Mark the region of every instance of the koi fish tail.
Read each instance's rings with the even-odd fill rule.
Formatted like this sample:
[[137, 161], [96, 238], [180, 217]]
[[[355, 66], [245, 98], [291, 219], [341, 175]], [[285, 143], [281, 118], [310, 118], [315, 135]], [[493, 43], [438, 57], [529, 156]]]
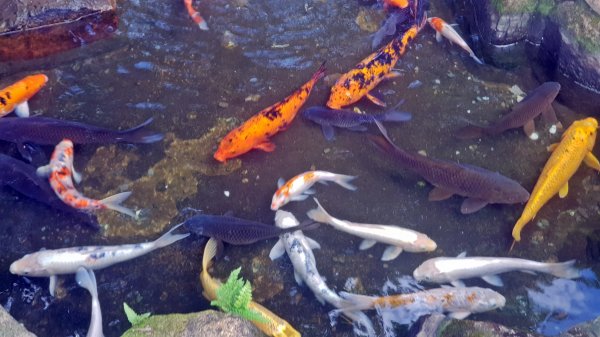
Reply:
[[394, 111], [391, 111], [387, 112], [377, 116], [378, 121], [395, 122], [405, 122], [411, 120], [412, 116], [411, 114], [407, 112]]
[[468, 125], [456, 131], [454, 136], [459, 139], [470, 139], [479, 138], [485, 135], [485, 128], [483, 127], [478, 126], [474, 125]]
[[166, 233], [164, 234], [153, 242], [154, 249], [165, 247], [175, 242], [185, 238], [189, 236], [190, 234], [191, 233], [179, 234], [173, 234], [173, 231], [180, 227], [183, 223], [180, 224], [175, 226]]
[[375, 330], [371, 321], [365, 314], [359, 311], [351, 311], [349, 312], [343, 312], [343, 315], [352, 320], [354, 326], [354, 330], [357, 335], [362, 336], [376, 336]]
[[326, 211], [321, 205], [316, 198], [313, 198], [317, 205], [317, 208], [311, 210], [307, 212], [307, 215], [311, 220], [316, 221], [322, 223], [330, 223], [332, 216], [326, 212]]
[[525, 220], [522, 216], [521, 218], [519, 218], [512, 231], [512, 235], [514, 239], [514, 241], [518, 242], [521, 241], [521, 231], [524, 226], [529, 222], [529, 219]]
[[83, 267], [79, 267], [76, 273], [76, 281], [79, 286], [89, 291], [93, 298], [98, 298], [97, 285], [96, 280], [94, 272]]
[[133, 192], [129, 191], [128, 192], [124, 192], [113, 195], [104, 199], [100, 200], [100, 204], [104, 207], [127, 215], [133, 217], [131, 218], [136, 218], [135, 213], [130, 209], [121, 205], [121, 203], [125, 201], [131, 194]]
[[138, 126], [124, 131], [120, 131], [121, 137], [118, 138], [119, 141], [134, 143], [153, 143], [161, 140], [165, 137], [162, 133], [158, 133], [147, 130], [144, 128], [153, 122], [153, 118], [150, 118]]
[[476, 61], [478, 64], [483, 65], [485, 64], [482, 60], [477, 57], [472, 51], [469, 55], [472, 59]]
[[192, 4], [192, 0], [184, 0], [184, 4], [188, 13], [191, 18], [198, 26], [201, 30], [208, 30], [209, 28], [206, 22], [198, 11], [193, 8]]
[[343, 313], [373, 309], [375, 307], [375, 303], [376, 297], [355, 294], [342, 291], [339, 294], [345, 301], [341, 303], [339, 308]]
[[203, 255], [202, 260], [202, 270], [203, 272], [207, 272], [207, 271], [210, 266], [211, 260], [216, 256], [217, 252], [217, 246], [218, 248], [217, 242], [214, 238], [210, 238], [206, 244]]
[[315, 82], [324, 77], [327, 69], [325, 65], [327, 61], [324, 61], [320, 66], [318, 70], [314, 73], [311, 79], [314, 83]]
[[544, 271], [559, 278], [564, 278], [571, 279], [581, 277], [580, 269], [574, 268], [575, 260], [571, 260], [566, 262], [560, 263], [553, 263], [548, 265]]
[[346, 189], [353, 191], [357, 189], [357, 187], [351, 184], [349, 182], [357, 178], [356, 176], [344, 175], [340, 174], [336, 174], [329, 180], [334, 182], [340, 186]]

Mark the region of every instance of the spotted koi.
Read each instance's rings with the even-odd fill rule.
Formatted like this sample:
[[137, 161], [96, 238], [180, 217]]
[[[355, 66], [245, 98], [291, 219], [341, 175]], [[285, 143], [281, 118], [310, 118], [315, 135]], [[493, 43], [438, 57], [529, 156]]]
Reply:
[[259, 112], [241, 125], [228, 133], [221, 141], [217, 151], [215, 152], [214, 157], [218, 162], [226, 162], [226, 160], [239, 156], [253, 149], [259, 149], [267, 152], [271, 152], [275, 150], [275, 145], [268, 140], [273, 136], [279, 132], [287, 129], [299, 110], [308, 98], [314, 86], [319, 79], [323, 77], [326, 70], [323, 62], [320, 68], [316, 71], [310, 80], [283, 100], [268, 107]]
[[74, 208], [82, 210], [91, 211], [102, 209], [111, 209], [117, 211], [135, 218], [136, 216], [132, 210], [120, 205], [125, 200], [130, 196], [131, 192], [125, 192], [114, 195], [101, 200], [89, 199], [76, 190], [73, 183], [73, 178], [78, 184], [81, 180], [81, 175], [73, 169], [73, 144], [71, 140], [63, 139], [55, 148], [49, 164], [38, 168], [37, 171], [38, 176], [44, 177], [48, 177], [51, 187], [59, 198], [66, 204]]
[[209, 28], [206, 22], [199, 12], [195, 9], [193, 8], [192, 4], [192, 0], [184, 0], [184, 4], [188, 13], [191, 18], [198, 26], [201, 30], [208, 30]]
[[327, 105], [330, 109], [340, 109], [356, 102], [365, 96], [374, 103], [381, 106], [385, 106], [385, 103], [380, 99], [373, 96], [370, 92], [383, 80], [398, 77], [400, 73], [392, 70], [401, 56], [405, 53], [408, 43], [415, 38], [419, 30], [419, 26], [413, 25], [409, 29], [376, 52], [370, 55], [355, 66], [355, 68], [341, 76], [331, 89], [331, 93]]
[[28, 76], [1, 90], [0, 91], [0, 118], [8, 114], [14, 110], [18, 117], [29, 117], [29, 111], [28, 100], [38, 92], [48, 81], [48, 77], [42, 73]]

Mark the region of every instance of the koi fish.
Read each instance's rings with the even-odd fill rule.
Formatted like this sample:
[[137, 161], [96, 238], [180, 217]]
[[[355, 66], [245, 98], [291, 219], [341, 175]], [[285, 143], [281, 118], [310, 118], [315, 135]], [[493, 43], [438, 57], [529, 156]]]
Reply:
[[551, 124], [550, 133], [554, 134], [558, 128], [562, 128], [562, 125], [558, 121], [554, 110], [551, 104], [558, 94], [561, 87], [559, 83], [555, 82], [546, 82], [541, 85], [532, 91], [520, 102], [513, 107], [512, 111], [498, 121], [486, 127], [471, 125], [462, 128], [457, 132], [456, 137], [460, 139], [467, 139], [478, 138], [484, 135], [497, 135], [507, 130], [522, 127], [526, 135], [533, 140], [537, 140], [539, 136], [535, 129], [534, 118], [541, 114], [546, 123]]
[[48, 81], [48, 77], [42, 73], [28, 76], [5, 88], [0, 91], [0, 117], [3, 117], [14, 110], [17, 116], [22, 117], [29, 117], [29, 111], [28, 100], [38, 92]]
[[271, 210], [276, 210], [283, 206], [291, 201], [298, 201], [305, 200], [310, 195], [316, 192], [310, 188], [316, 183], [327, 184], [328, 181], [333, 182], [349, 190], [353, 191], [357, 189], [354, 185], [350, 184], [350, 181], [354, 180], [356, 176], [337, 174], [325, 171], [308, 171], [294, 177], [285, 183], [283, 179], [279, 177], [278, 184], [278, 189], [274, 194], [272, 199]]
[[280, 236], [283, 233], [301, 229], [311, 229], [316, 227], [314, 223], [309, 223], [301, 225], [296, 229], [283, 229], [257, 222], [238, 218], [230, 216], [204, 215], [196, 215], [186, 220], [182, 223], [186, 229], [199, 236], [211, 237], [217, 240], [236, 245], [245, 245], [254, 243], [263, 240]]
[[438, 257], [427, 260], [414, 270], [413, 275], [416, 280], [437, 283], [450, 283], [456, 287], [466, 287], [461, 279], [480, 277], [486, 282], [492, 285], [502, 287], [503, 283], [498, 274], [518, 270], [518, 271], [547, 273], [560, 278], [575, 278], [580, 277], [580, 271], [573, 267], [575, 260], [559, 263], [545, 263], [523, 259], [515, 258], [491, 257], [466, 257], [466, 253], [464, 252], [455, 257]]
[[435, 201], [446, 200], [455, 194], [466, 197], [461, 206], [461, 213], [466, 214], [474, 213], [487, 205], [493, 203], [510, 204], [526, 202], [530, 194], [517, 182], [496, 172], [489, 171], [479, 167], [431, 158], [418, 154], [405, 151], [399, 148], [390, 140], [384, 127], [377, 121], [376, 123], [385, 138], [370, 136], [369, 138], [374, 145], [386, 154], [399, 165], [419, 175], [435, 187], [429, 194], [429, 201]]
[[372, 123], [376, 120], [390, 122], [404, 122], [408, 121], [412, 118], [411, 113], [395, 111], [394, 110], [379, 114], [368, 115], [366, 114], [360, 114], [345, 110], [335, 110], [317, 106], [313, 106], [303, 111], [303, 116], [308, 119], [320, 125], [325, 138], [329, 141], [333, 140], [335, 137], [334, 127], [344, 128], [353, 131], [365, 131], [368, 129], [362, 124]]
[[384, 0], [384, 8], [387, 9], [390, 7], [394, 7], [402, 9], [404, 9], [408, 8], [409, 4], [409, 1], [407, 0]]
[[504, 307], [506, 300], [502, 295], [495, 291], [490, 289], [477, 287], [466, 287], [454, 288], [450, 287], [448, 288], [439, 288], [411, 293], [379, 297], [351, 294], [344, 292], [340, 292], [341, 296], [352, 304], [342, 308], [342, 313], [346, 310], [360, 310], [377, 309], [388, 310], [401, 309], [421, 315], [432, 313], [449, 313], [448, 316], [457, 319], [464, 319], [472, 313], [479, 313], [493, 310]]
[[37, 175], [35, 167], [24, 162], [0, 153], [0, 185], [10, 187], [16, 191], [32, 199], [47, 205], [62, 212], [68, 213], [72, 217], [74, 216], [78, 221], [89, 225], [96, 229], [100, 228], [96, 216], [91, 213], [85, 212], [81, 210], [73, 208], [67, 205], [56, 195], [54, 191], [48, 183], [47, 179], [43, 179]]
[[49, 291], [53, 297], [58, 275], [73, 274], [81, 267], [91, 270], [96, 270], [111, 266], [115, 264], [133, 259], [151, 252], [159, 248], [165, 247], [190, 235], [189, 233], [183, 234], [173, 234], [172, 232], [181, 225], [177, 225], [170, 230], [155, 241], [136, 244], [129, 244], [113, 246], [88, 246], [65, 248], [53, 250], [41, 250], [37, 252], [26, 255], [11, 264], [9, 269], [12, 274], [35, 277], [50, 277]]
[[209, 28], [206, 22], [198, 11], [193, 8], [192, 4], [192, 0], [184, 0], [184, 4], [189, 15], [194, 22], [202, 30], [208, 30]]
[[388, 244], [381, 258], [381, 261], [389, 261], [395, 259], [404, 251], [416, 253], [433, 251], [437, 248], [437, 244], [426, 235], [413, 230], [392, 225], [368, 224], [356, 223], [335, 218], [328, 213], [321, 205], [316, 198], [313, 198], [317, 205], [315, 209], [308, 211], [307, 215], [311, 220], [328, 224], [340, 231], [363, 238], [364, 239], [359, 246], [359, 250], [365, 250], [370, 248], [378, 242]]
[[433, 17], [426, 19], [430, 25], [436, 32], [436, 40], [441, 43], [442, 39], [442, 36], [447, 38], [449, 41], [458, 45], [463, 49], [468, 52], [470, 57], [472, 58], [478, 63], [482, 65], [484, 64], [474, 53], [465, 41], [452, 26], [448, 24], [442, 19], [438, 17]]
[[98, 297], [98, 293], [96, 280], [94, 272], [92, 270], [88, 270], [80, 266], [76, 273], [76, 281], [79, 286], [87, 290], [92, 297], [91, 321], [86, 337], [104, 337], [102, 325], [102, 316], [100, 304]]
[[582, 162], [595, 170], [600, 171], [600, 164], [597, 159], [592, 153], [595, 142], [598, 125], [597, 119], [589, 117], [584, 119], [575, 121], [563, 134], [560, 143], [549, 146], [548, 150], [553, 152], [545, 165], [521, 216], [513, 228], [512, 235], [514, 239], [511, 249], [513, 248], [515, 243], [521, 240], [521, 229], [534, 218], [539, 210], [555, 195], [558, 193], [560, 198], [566, 197], [568, 193], [568, 180], [572, 177], [579, 167]]
[[365, 96], [374, 103], [381, 106], [385, 106], [384, 102], [370, 93], [382, 80], [398, 77], [400, 73], [392, 70], [401, 56], [405, 53], [408, 43], [414, 39], [418, 32], [418, 27], [413, 24], [409, 29], [376, 52], [370, 55], [355, 66], [355, 68], [342, 75], [332, 87], [330, 96], [326, 105], [332, 109], [340, 109], [345, 106], [355, 103]]
[[323, 77], [326, 70], [324, 62], [310, 80], [283, 100], [264, 109], [230, 132], [223, 138], [214, 156], [217, 161], [224, 162], [229, 159], [239, 156], [253, 149], [259, 149], [267, 152], [271, 152], [275, 150], [275, 145], [269, 141], [269, 138], [278, 133], [287, 129], [299, 110], [308, 98], [314, 86], [319, 79]]
[[[295, 231], [283, 234], [270, 252], [269, 257], [274, 260], [284, 255], [286, 252], [292, 263], [294, 270], [294, 275], [296, 282], [300, 285], [305, 284], [310, 289], [321, 304], [328, 303], [338, 308], [348, 305], [338, 294], [329, 288], [319, 273], [316, 266], [316, 261], [312, 249], [319, 249], [320, 245], [315, 241], [305, 236], [300, 229]], [[370, 320], [365, 314], [357, 310], [348, 310], [343, 313], [355, 323], [355, 328], [364, 333], [362, 335], [375, 336], [374, 329]], [[291, 213], [281, 210], [277, 210], [275, 217], [275, 222], [277, 227], [284, 229], [298, 229], [298, 220]]]
[[36, 173], [41, 177], [48, 177], [51, 187], [59, 198], [66, 204], [77, 209], [91, 211], [99, 209], [111, 209], [127, 215], [136, 218], [135, 213], [130, 209], [120, 205], [124, 201], [131, 195], [131, 192], [124, 192], [99, 200], [91, 199], [84, 196], [75, 189], [73, 182], [73, 178], [78, 184], [81, 180], [81, 175], [73, 169], [73, 144], [70, 140], [65, 139], [56, 146], [49, 164], [38, 168]]
[[[277, 337], [301, 337], [301, 334], [291, 326], [292, 325], [255, 301], [251, 301], [248, 305], [249, 309], [260, 314], [264, 320], [250, 320], [256, 327], [268, 336]], [[203, 295], [207, 300], [212, 301], [217, 300], [217, 290], [221, 287], [222, 283], [211, 276], [208, 271], [212, 263], [212, 259], [217, 255], [218, 242], [214, 239], [210, 238], [205, 247], [202, 259], [202, 270], [200, 274], [200, 279], [203, 290]]]

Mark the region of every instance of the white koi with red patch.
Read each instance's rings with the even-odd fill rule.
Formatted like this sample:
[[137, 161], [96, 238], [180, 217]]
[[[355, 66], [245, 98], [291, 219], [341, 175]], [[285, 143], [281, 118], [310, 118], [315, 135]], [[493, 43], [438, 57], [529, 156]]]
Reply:
[[49, 164], [38, 168], [37, 171], [38, 176], [48, 177], [51, 187], [59, 198], [66, 204], [74, 208], [84, 210], [91, 211], [99, 209], [111, 209], [135, 218], [136, 216], [132, 210], [121, 205], [120, 204], [130, 196], [131, 192], [127, 192], [119, 193], [101, 200], [90, 199], [82, 195], [74, 186], [73, 179], [77, 182], [81, 182], [81, 175], [74, 170], [73, 165], [73, 143], [68, 139], [63, 139], [55, 148]]
[[469, 56], [475, 60], [478, 64], [484, 64], [474, 53], [466, 42], [451, 25], [447, 24], [443, 19], [436, 17], [432, 17], [427, 19], [427, 20], [430, 25], [436, 32], [436, 40], [441, 43], [442, 39], [442, 36], [446, 38], [452, 42], [456, 44], [469, 53]]
[[314, 190], [309, 189], [317, 182], [325, 184], [329, 181], [333, 182], [349, 190], [356, 190], [356, 187], [348, 182], [356, 178], [356, 176], [337, 174], [325, 171], [308, 171], [294, 177], [286, 182], [281, 177], [278, 181], [278, 189], [273, 196], [271, 207], [272, 210], [277, 210], [286, 204], [291, 201], [299, 201], [304, 200], [310, 195], [315, 194]]

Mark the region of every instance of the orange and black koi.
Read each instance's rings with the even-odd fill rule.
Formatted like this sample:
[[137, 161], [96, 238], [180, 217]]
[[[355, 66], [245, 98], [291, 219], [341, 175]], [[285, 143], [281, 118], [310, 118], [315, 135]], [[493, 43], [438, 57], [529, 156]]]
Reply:
[[209, 28], [206, 22], [199, 12], [193, 8], [192, 4], [192, 0], [184, 0], [184, 4], [188, 13], [191, 18], [198, 26], [201, 30], [208, 30]]
[[19, 117], [29, 117], [29, 109], [27, 101], [41, 89], [45, 85], [48, 80], [47, 76], [43, 74], [37, 74], [28, 76], [1, 90], [0, 91], [0, 118], [14, 110]]
[[327, 103], [327, 106], [332, 109], [340, 109], [356, 102], [365, 96], [374, 103], [381, 106], [386, 106], [383, 101], [371, 95], [370, 91], [376, 87], [382, 80], [396, 77], [401, 74], [392, 70], [401, 56], [405, 53], [408, 43], [416, 37], [419, 29], [418, 25], [412, 25], [409, 29], [376, 52], [357, 64], [355, 68], [341, 76], [331, 89], [331, 94]]

